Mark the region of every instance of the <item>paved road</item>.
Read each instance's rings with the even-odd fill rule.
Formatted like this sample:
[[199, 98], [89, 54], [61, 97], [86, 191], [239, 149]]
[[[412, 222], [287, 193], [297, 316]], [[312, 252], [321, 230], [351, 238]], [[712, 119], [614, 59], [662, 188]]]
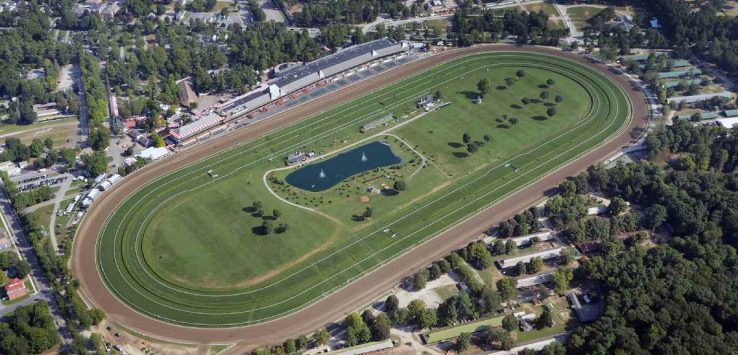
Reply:
[[297, 121], [363, 93], [379, 88], [440, 63], [474, 53], [511, 50], [542, 53], [564, 57], [583, 64], [592, 64], [589, 60], [574, 54], [544, 47], [501, 45], [488, 45], [449, 51], [421, 60], [413, 62], [346, 88], [337, 93], [314, 100], [265, 120], [177, 154], [131, 174], [96, 201], [81, 223], [75, 238], [70, 268], [79, 280], [83, 297], [107, 313], [109, 318], [143, 334], [172, 341], [203, 343], [240, 342], [229, 353], [242, 352], [260, 344], [281, 342], [285, 339], [308, 333], [372, 301], [397, 284], [400, 280], [473, 240], [491, 225], [508, 218], [531, 205], [552, 191], [554, 187], [568, 176], [574, 175], [605, 159], [629, 144], [639, 135], [646, 123], [647, 111], [643, 95], [622, 76], [615, 74], [604, 64], [591, 65], [620, 85], [633, 103], [632, 119], [624, 133], [578, 160], [534, 183], [508, 198], [439, 235], [351, 284], [302, 310], [285, 317], [256, 326], [220, 329], [196, 329], [168, 324], [139, 314], [122, 303], [109, 292], [98, 274], [94, 255], [96, 251], [96, 238], [108, 215], [130, 194], [145, 183], [172, 170], [198, 161], [243, 142]]
[[45, 300], [48, 304], [62, 339], [64, 347], [71, 342], [72, 338], [65, 321], [60, 311], [48, 282], [45, 278], [30, 241], [22, 230], [20, 222], [17, 215], [13, 209], [4, 188], [0, 194], [0, 213], [2, 213], [4, 220], [13, 236], [17, 247], [22, 257], [32, 266], [31, 277], [35, 280], [35, 285], [38, 290], [38, 294], [33, 297], [34, 300], [41, 299]]

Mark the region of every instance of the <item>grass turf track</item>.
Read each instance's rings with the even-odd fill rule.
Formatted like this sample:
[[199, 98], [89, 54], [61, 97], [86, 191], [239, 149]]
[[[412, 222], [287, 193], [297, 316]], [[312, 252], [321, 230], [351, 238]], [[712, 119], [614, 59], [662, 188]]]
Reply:
[[[592, 85], [594, 105], [598, 111], [583, 118], [582, 125], [558, 140], [547, 141], [544, 149], [528, 149], [526, 154], [517, 157], [512, 160], [521, 170], [516, 174], [502, 168], [494, 168], [459, 181], [455, 191], [445, 196], [440, 196], [427, 206], [416, 206], [410, 211], [415, 211], [390, 226], [399, 232], [401, 238], [387, 240], [370, 233], [361, 234], [353, 244], [347, 244], [341, 252], [336, 254], [324, 253], [315, 265], [304, 269], [290, 270], [271, 282], [241, 291], [205, 292], [194, 290], [186, 290], [150, 277], [150, 270], [143, 269], [135, 250], [141, 246], [134, 238], [115, 238], [117, 229], [112, 228], [136, 200], [156, 204], [160, 197], [211, 181], [204, 174], [217, 160], [226, 159], [216, 164], [218, 170], [227, 171], [228, 162], [234, 164], [236, 157], [269, 139], [265, 138], [253, 141], [162, 178], [156, 183], [143, 188], [124, 203], [112, 217], [100, 239], [98, 254], [99, 266], [109, 286], [120, 298], [139, 311], [154, 317], [181, 324], [197, 326], [230, 326], [252, 324], [294, 311], [385, 260], [390, 259], [417, 243], [541, 176], [603, 141], [620, 129], [625, 122], [628, 114], [627, 102], [616, 86], [590, 69], [564, 60], [528, 54], [506, 54], [515, 65], [523, 65], [526, 59], [533, 65], [546, 63], [580, 75]], [[269, 145], [273, 151], [255, 156], [256, 161], [272, 154], [277, 157], [294, 148], [287, 142], [276, 142], [272, 140]], [[287, 131], [288, 136], [297, 136], [289, 130], [302, 130], [324, 117], [327, 113], [301, 122], [271, 135]], [[349, 120], [348, 114], [330, 121], [333, 127], [340, 126], [340, 119]], [[250, 161], [239, 158], [237, 165], [241, 167], [249, 165]], [[484, 57], [502, 59], [503, 54], [491, 54]], [[155, 186], [159, 187], [154, 195], [144, 197]], [[422, 73], [396, 85], [422, 77]], [[188, 173], [186, 180], [176, 178]], [[361, 106], [350, 101], [347, 106]], [[180, 186], [169, 187], [173, 181]], [[412, 100], [419, 96], [414, 92]], [[165, 180], [169, 185], [160, 184]], [[378, 92], [370, 95], [382, 95]]]

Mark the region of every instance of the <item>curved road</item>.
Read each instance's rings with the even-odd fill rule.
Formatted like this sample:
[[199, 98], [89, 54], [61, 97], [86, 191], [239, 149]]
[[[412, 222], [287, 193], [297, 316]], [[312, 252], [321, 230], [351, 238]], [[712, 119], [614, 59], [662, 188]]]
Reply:
[[[539, 200], [568, 176], [574, 175], [603, 160], [631, 143], [644, 129], [648, 112], [644, 95], [623, 76], [612, 73], [605, 65], [593, 63], [582, 57], [550, 48], [506, 45], [487, 45], [448, 51], [425, 59], [410, 63], [343, 89], [339, 92], [319, 98], [278, 114], [268, 119], [182, 152], [135, 172], [100, 197], [85, 216], [76, 233], [71, 261], [71, 269], [80, 282], [81, 296], [105, 312], [109, 319], [148, 336], [175, 342], [206, 344], [239, 343], [228, 352], [240, 352], [264, 344], [280, 343], [286, 339], [309, 333], [372, 301], [420, 268], [446, 255], [451, 251], [464, 246], [491, 225], [508, 218]], [[555, 55], [594, 67], [622, 87], [632, 103], [632, 119], [623, 133], [577, 160], [523, 189], [506, 199], [433, 238], [342, 289], [291, 315], [255, 326], [219, 329], [205, 328], [191, 328], [164, 323], [137, 313], [114, 297], [108, 290], [98, 274], [95, 261], [96, 239], [108, 216], [130, 194], [149, 181], [172, 170], [197, 161], [247, 140], [292, 123], [361, 94], [384, 86], [442, 62], [468, 55], [487, 51], [523, 51]]]

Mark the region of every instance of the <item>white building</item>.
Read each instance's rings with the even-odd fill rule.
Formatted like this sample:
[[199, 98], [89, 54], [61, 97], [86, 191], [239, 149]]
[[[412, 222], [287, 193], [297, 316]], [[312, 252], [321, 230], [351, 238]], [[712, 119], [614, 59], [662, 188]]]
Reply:
[[154, 147], [150, 147], [146, 149], [145, 149], [138, 154], [137, 157], [153, 160], [157, 160], [169, 154], [169, 150], [168, 149], [163, 147], [159, 148]]
[[13, 162], [7, 161], [8, 162], [4, 162], [0, 163], [0, 171], [3, 171], [7, 173], [9, 177], [14, 176], [20, 175], [21, 173], [21, 169], [15, 164]]
[[735, 127], [738, 123], [738, 117], [729, 117], [731, 118], [727, 118], [719, 119], [715, 120], [716, 124], [717, 124], [726, 128], [730, 128]]
[[537, 252], [521, 256], [514, 257], [497, 261], [500, 268], [504, 269], [515, 266], [519, 262], [528, 263], [532, 258], [539, 257], [544, 260], [555, 258], [560, 256], [561, 251], [565, 248], [560, 247], [558, 248], [550, 249]]

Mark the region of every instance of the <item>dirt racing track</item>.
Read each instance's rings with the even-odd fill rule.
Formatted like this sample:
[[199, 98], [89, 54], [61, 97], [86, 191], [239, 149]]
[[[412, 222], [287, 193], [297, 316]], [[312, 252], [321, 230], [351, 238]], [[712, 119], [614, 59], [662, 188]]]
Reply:
[[[75, 238], [71, 261], [71, 269], [80, 282], [81, 295], [91, 304], [103, 310], [110, 320], [148, 336], [175, 342], [206, 344], [240, 343], [228, 351], [237, 352], [258, 345], [275, 343], [309, 333], [372, 301], [413, 273], [432, 262], [465, 245], [490, 226], [511, 216], [542, 198], [567, 176], [574, 175], [607, 158], [627, 145], [643, 132], [648, 112], [645, 96], [624, 77], [613, 72], [605, 65], [593, 63], [582, 57], [550, 48], [494, 45], [472, 47], [445, 52], [397, 68], [343, 89], [339, 92], [310, 101], [245, 128], [176, 154], [130, 175], [115, 187], [100, 196], [81, 222]], [[534, 182], [489, 208], [467, 219], [354, 282], [299, 311], [278, 319], [254, 326], [231, 328], [191, 328], [165, 323], [138, 313], [117, 299], [106, 287], [98, 272], [96, 261], [96, 239], [105, 224], [107, 217], [132, 193], [151, 180], [239, 144], [295, 122], [369, 91], [375, 90], [446, 61], [471, 54], [496, 51], [512, 51], [533, 52], [559, 56], [594, 68], [621, 87], [631, 102], [631, 119], [620, 135], [590, 151], [580, 158]]]

